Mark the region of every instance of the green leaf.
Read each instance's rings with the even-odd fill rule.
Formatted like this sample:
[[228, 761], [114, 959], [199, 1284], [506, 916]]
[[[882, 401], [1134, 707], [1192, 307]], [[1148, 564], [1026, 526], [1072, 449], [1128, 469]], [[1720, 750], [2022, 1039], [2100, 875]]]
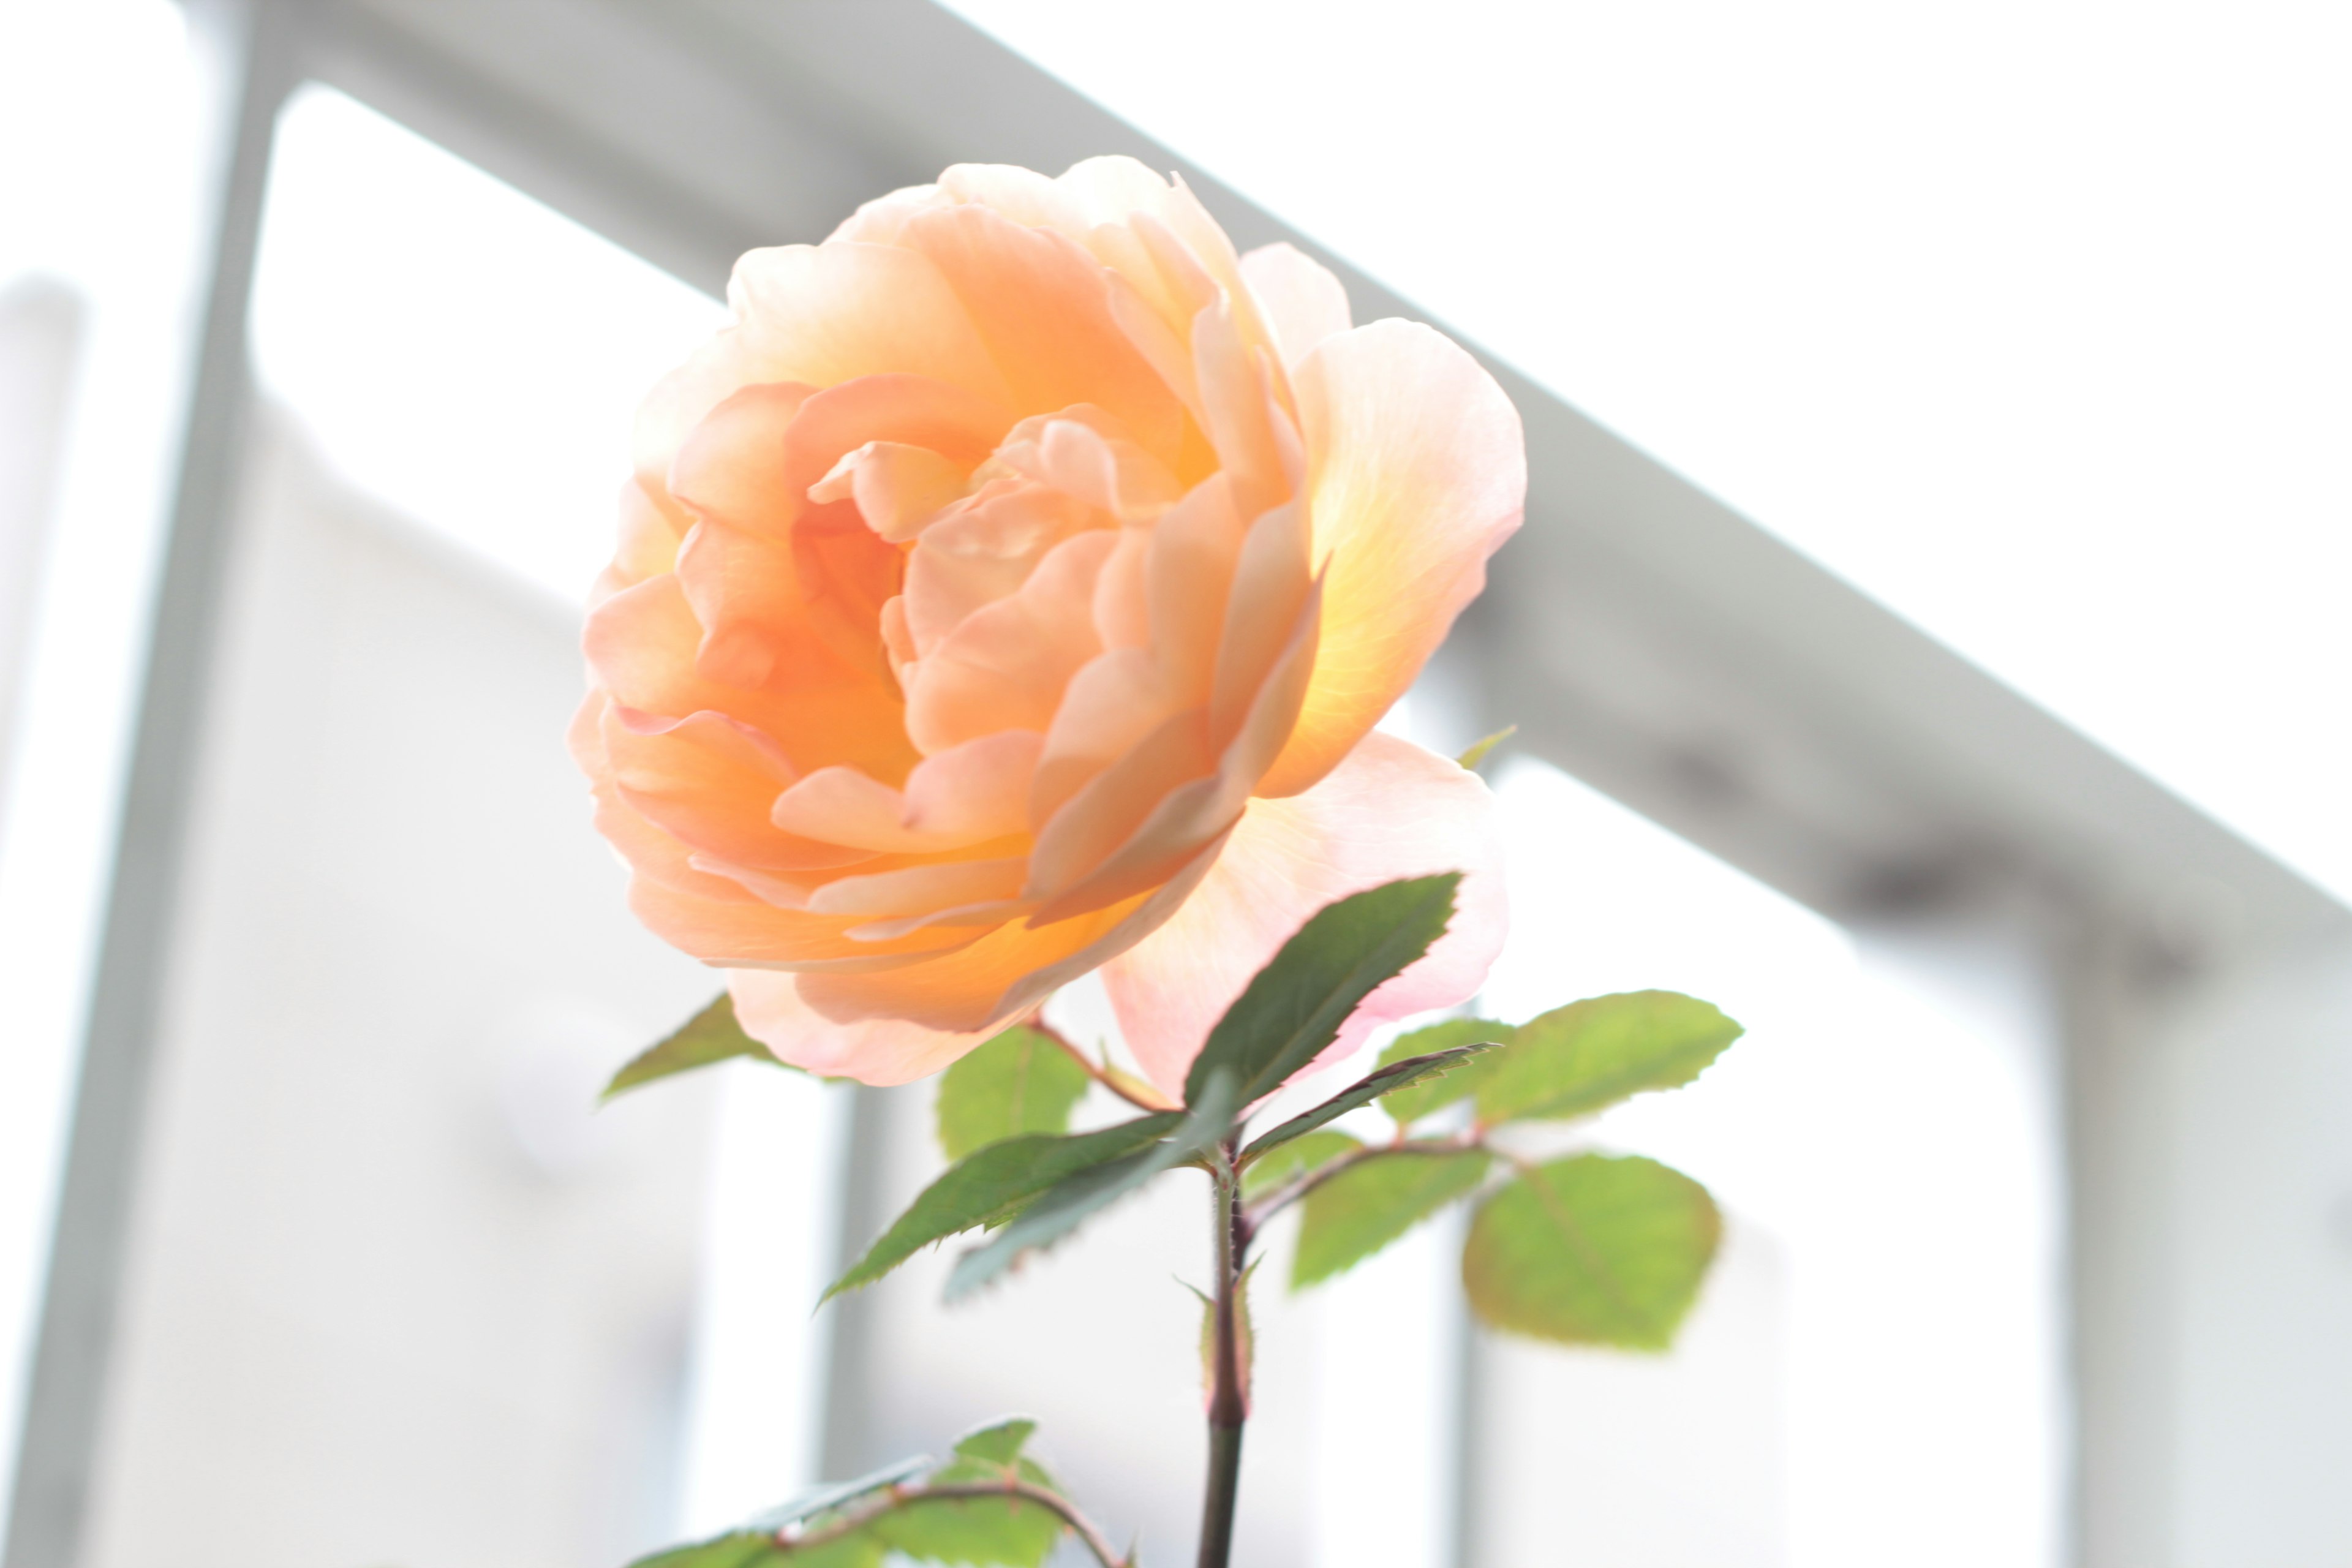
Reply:
[[1366, 1159], [1312, 1189], [1303, 1201], [1301, 1226], [1291, 1274], [1291, 1289], [1299, 1289], [1343, 1271], [1388, 1245], [1443, 1205], [1475, 1191], [1486, 1173], [1491, 1156], [1473, 1148], [1454, 1154], [1401, 1153]]
[[868, 1529], [863, 1529], [813, 1545], [781, 1549], [774, 1559], [761, 1559], [757, 1568], [767, 1568], [771, 1561], [782, 1568], [882, 1568], [888, 1548]]
[[1422, 956], [1447, 926], [1459, 872], [1395, 881], [1335, 902], [1311, 917], [1255, 978], [1212, 1029], [1186, 1079], [1185, 1100], [1197, 1105], [1213, 1072], [1232, 1069], [1239, 1083], [1241, 1104], [1251, 1104], [1280, 1085], [1326, 1048], [1364, 997]]
[[644, 1083], [736, 1058], [750, 1058], [793, 1071], [801, 1071], [779, 1060], [766, 1047], [744, 1033], [736, 1019], [731, 996], [724, 992], [674, 1032], [633, 1058], [616, 1072], [600, 1097], [605, 1100]]
[[1475, 770], [1495, 749], [1517, 732], [1518, 725], [1513, 724], [1481, 738], [1467, 748], [1455, 759], [1457, 765], [1466, 770]]
[[1520, 1025], [1511, 1044], [1482, 1076], [1476, 1089], [1478, 1118], [1487, 1124], [1519, 1119], [1565, 1119], [1586, 1115], [1640, 1091], [1674, 1088], [1690, 1082], [1743, 1032], [1740, 1026], [1706, 1003], [1670, 992], [1648, 991], [1601, 996], [1570, 1004]]
[[1243, 1192], [1245, 1199], [1254, 1198], [1283, 1185], [1339, 1156], [1363, 1147], [1360, 1141], [1349, 1134], [1334, 1131], [1319, 1131], [1288, 1141], [1248, 1163], [1243, 1176]]
[[[912, 1499], [866, 1527], [872, 1535], [896, 1552], [922, 1562], [1024, 1568], [1040, 1568], [1068, 1528], [1057, 1513], [1033, 1501], [1009, 1495], [1003, 1499]], [[1052, 1478], [1032, 1461], [1018, 1458], [1007, 1466], [969, 1458], [945, 1467], [929, 1479], [934, 1484], [1002, 1481], [1013, 1478], [1053, 1490]]]
[[1001, 1466], [1012, 1464], [1019, 1456], [1029, 1436], [1034, 1434], [1037, 1423], [1026, 1417], [1013, 1417], [972, 1430], [955, 1444], [953, 1451], [957, 1457]]
[[929, 1456], [913, 1456], [847, 1481], [815, 1485], [744, 1522], [738, 1530], [773, 1532], [835, 1510], [861, 1497], [903, 1482], [930, 1468], [933, 1463]]
[[1164, 1111], [1091, 1132], [1066, 1136], [1028, 1135], [987, 1145], [956, 1163], [929, 1185], [875, 1243], [860, 1261], [826, 1290], [824, 1300], [882, 1278], [922, 1247], [1012, 1213], [1073, 1175], [1147, 1149], [1181, 1121], [1180, 1113]]
[[1720, 1215], [1705, 1187], [1680, 1173], [1646, 1158], [1582, 1154], [1551, 1163], [1503, 1187], [1480, 1208], [1462, 1259], [1465, 1284], [1474, 1310], [1490, 1326], [1556, 1342], [1650, 1351], [1665, 1350], [1696, 1296], [1720, 1239]]
[[[1381, 1098], [1381, 1109], [1402, 1126], [1407, 1126], [1475, 1092], [1483, 1079], [1495, 1069], [1500, 1058], [1489, 1054], [1476, 1063], [1394, 1088]], [[1513, 1027], [1492, 1020], [1469, 1018], [1448, 1020], [1400, 1036], [1384, 1049], [1379, 1060], [1379, 1068], [1475, 1044], [1506, 1045], [1513, 1039]]]
[[1377, 1099], [1427, 1079], [1443, 1077], [1493, 1047], [1492, 1042], [1480, 1042], [1451, 1049], [1384, 1062], [1364, 1079], [1335, 1097], [1289, 1121], [1256, 1139], [1243, 1152], [1245, 1157], [1275, 1149]]
[[1040, 1030], [1018, 1025], [977, 1047], [949, 1068], [940, 1081], [936, 1106], [937, 1136], [949, 1160], [960, 1160], [989, 1143], [1026, 1133], [1059, 1133], [1066, 1131], [1070, 1112], [1091, 1084], [1086, 1070]]
[[632, 1563], [629, 1568], [768, 1568], [789, 1562], [797, 1568], [817, 1563], [822, 1568], [859, 1568], [879, 1562], [882, 1548], [874, 1542], [840, 1553], [832, 1545], [803, 1551], [789, 1551], [777, 1541], [777, 1531], [831, 1512], [861, 1497], [901, 1482], [931, 1468], [932, 1460], [919, 1455], [846, 1482], [824, 1484], [803, 1490], [791, 1500], [710, 1539], [668, 1549]]
[[735, 1531], [707, 1541], [667, 1550], [634, 1560], [629, 1568], [767, 1568], [787, 1563], [787, 1556], [772, 1534]]
[[[962, 1299], [992, 1280], [1029, 1251], [1048, 1247], [1077, 1227], [1088, 1216], [1180, 1163], [1206, 1152], [1228, 1135], [1242, 1103], [1232, 1069], [1220, 1069], [1211, 1075], [1193, 1108], [1166, 1142], [1076, 1173], [1045, 1192], [986, 1243], [965, 1253], [952, 1270], [945, 1292], [949, 1301]], [[972, 1159], [983, 1159], [991, 1151], [983, 1150]]]

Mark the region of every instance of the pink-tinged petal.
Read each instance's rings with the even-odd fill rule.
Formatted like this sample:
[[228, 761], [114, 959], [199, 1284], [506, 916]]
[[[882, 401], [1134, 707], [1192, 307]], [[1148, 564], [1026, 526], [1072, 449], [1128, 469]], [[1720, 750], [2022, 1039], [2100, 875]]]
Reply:
[[738, 259], [728, 291], [747, 363], [757, 372], [747, 379], [797, 382], [822, 387], [877, 374], [908, 374], [943, 381], [1002, 402], [1007, 390], [980, 330], [950, 285], [926, 256], [898, 246], [847, 242], [752, 250]]
[[877, 1018], [847, 1023], [837, 1022], [812, 1010], [798, 995], [801, 977], [791, 973], [755, 971], [728, 971], [727, 981], [740, 1025], [782, 1061], [824, 1077], [848, 1078], [878, 1087], [908, 1083], [939, 1071], [993, 1036], [994, 1029], [968, 1033], [941, 1032], [902, 1020]]
[[1025, 799], [1043, 741], [1035, 732], [1015, 731], [986, 736], [924, 760], [909, 774], [903, 793], [854, 769], [835, 767], [814, 772], [775, 798], [771, 820], [782, 830], [808, 838], [883, 853], [927, 854], [950, 851], [1026, 831]]
[[1151, 1081], [1172, 1093], [1180, 1089], [1209, 1030], [1255, 974], [1313, 913], [1341, 898], [1398, 879], [1455, 870], [1465, 873], [1452, 923], [1427, 955], [1365, 999], [1324, 1060], [1352, 1053], [1379, 1025], [1460, 1003], [1476, 993], [1502, 943], [1507, 922], [1500, 855], [1486, 788], [1475, 775], [1401, 739], [1376, 731], [1316, 788], [1283, 800], [1255, 799], [1206, 877], [1180, 910], [1152, 936], [1104, 967], [1104, 978], [1129, 1047]]
[[982, 205], [967, 205], [926, 211], [910, 218], [897, 242], [929, 257], [967, 308], [1021, 411], [1042, 414], [1079, 403], [1094, 403], [1114, 415], [1142, 446], [1172, 458], [1182, 441], [1182, 407], [1112, 319], [1100, 263], [1070, 238], [1049, 230], [1024, 226]]
[[868, 526], [884, 540], [898, 544], [914, 539], [940, 510], [964, 494], [968, 469], [928, 448], [888, 441], [870, 441], [844, 457], [821, 482], [808, 489], [808, 499], [820, 504], [851, 499]]
[[1324, 341], [1351, 329], [1349, 307], [1344, 287], [1335, 274], [1284, 241], [1250, 251], [1240, 258], [1240, 270], [1269, 328], [1285, 366], [1292, 366]]
[[1464, 349], [1423, 325], [1386, 320], [1329, 338], [1302, 361], [1292, 377], [1308, 455], [1312, 547], [1326, 584], [1323, 642], [1300, 725], [1261, 791], [1270, 795], [1303, 791], [1336, 765], [1409, 688], [1463, 607], [1484, 587], [1486, 559], [1521, 522], [1526, 484], [1524, 444], [1517, 413], [1493, 380]]
[[740, 886], [693, 868], [688, 847], [654, 825], [621, 798], [604, 744], [603, 725], [613, 705], [607, 693], [591, 689], [567, 731], [567, 746], [575, 763], [590, 779], [594, 826], [635, 877], [660, 879], [693, 895], [719, 901], [751, 902], [752, 896]]
[[977, 611], [915, 667], [906, 710], [906, 733], [927, 756], [1000, 730], [1025, 729], [1044, 732], [1051, 724], [1064, 689], [1079, 668], [1101, 650], [1088, 613], [1097, 577], [1118, 542], [1115, 532], [1090, 530], [1063, 542], [1047, 553], [1017, 594]]

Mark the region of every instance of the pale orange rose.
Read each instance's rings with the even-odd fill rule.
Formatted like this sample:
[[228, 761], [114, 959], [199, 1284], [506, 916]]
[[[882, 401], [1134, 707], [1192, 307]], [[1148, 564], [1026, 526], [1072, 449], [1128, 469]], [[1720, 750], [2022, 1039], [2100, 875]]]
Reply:
[[1097, 965], [1146, 1074], [1172, 1092], [1214, 1018], [1304, 919], [1332, 899], [1408, 874], [1466, 870], [1453, 926], [1427, 957], [1366, 1001], [1341, 1047], [1382, 1020], [1460, 1001], [1477, 987], [1500, 942], [1504, 916], [1483, 784], [1451, 763], [1374, 729], [1483, 584], [1485, 560], [1520, 521], [1525, 456], [1516, 411], [1472, 357], [1432, 329], [1394, 320], [1353, 329], [1338, 279], [1288, 246], [1239, 255], [1191, 194], [1128, 159], [1092, 159], [1055, 181], [1016, 167], [967, 166], [867, 205], [823, 244], [752, 251], [734, 269], [731, 325], [653, 391], [640, 415], [616, 559], [600, 583], [584, 638], [593, 685], [572, 731], [604, 832], [633, 868], [632, 907], [659, 936], [726, 972], [743, 1026], [788, 1062], [883, 1084], [931, 1073]]

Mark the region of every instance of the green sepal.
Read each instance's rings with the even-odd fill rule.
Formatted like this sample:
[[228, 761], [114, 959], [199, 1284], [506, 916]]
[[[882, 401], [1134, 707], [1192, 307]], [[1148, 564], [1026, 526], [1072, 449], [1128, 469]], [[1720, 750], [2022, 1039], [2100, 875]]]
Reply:
[[1292, 936], [1212, 1028], [1186, 1079], [1185, 1103], [1197, 1106], [1213, 1072], [1227, 1068], [1238, 1079], [1241, 1104], [1250, 1104], [1275, 1089], [1328, 1047], [1364, 997], [1423, 955], [1451, 921], [1459, 872], [1398, 880], [1339, 900], [1317, 912]]
[[1475, 771], [1494, 750], [1517, 733], [1519, 726], [1512, 724], [1484, 737], [1474, 742], [1455, 758], [1456, 764], [1465, 770]]
[[790, 1551], [776, 1539], [780, 1531], [833, 1512], [862, 1497], [902, 1482], [932, 1468], [929, 1456], [916, 1456], [845, 1482], [825, 1484], [805, 1489], [789, 1500], [712, 1538], [664, 1550], [634, 1561], [629, 1568], [766, 1568], [789, 1562], [798, 1568], [815, 1563], [828, 1568], [878, 1562], [882, 1552], [878, 1543], [869, 1543], [861, 1555], [855, 1552], [836, 1556], [830, 1546]]
[[[964, 1253], [950, 1274], [945, 1294], [949, 1301], [959, 1300], [984, 1286], [1029, 1252], [1047, 1247], [1076, 1228], [1087, 1217], [1174, 1166], [1206, 1153], [1229, 1134], [1242, 1103], [1231, 1069], [1213, 1072], [1195, 1104], [1166, 1141], [1075, 1173], [1045, 1191], [985, 1243]], [[1011, 1149], [1018, 1140], [992, 1147]], [[984, 1159], [991, 1151], [984, 1150], [971, 1159]]]
[[1331, 1160], [1361, 1149], [1363, 1143], [1349, 1134], [1335, 1131], [1317, 1131], [1290, 1141], [1248, 1163], [1243, 1175], [1243, 1195], [1245, 1200], [1254, 1199], [1326, 1164]]
[[1441, 1078], [1468, 1064], [1473, 1058], [1493, 1048], [1493, 1042], [1479, 1042], [1399, 1059], [1385, 1059], [1369, 1075], [1337, 1096], [1280, 1125], [1251, 1142], [1244, 1152], [1244, 1159], [1276, 1149], [1378, 1099], [1429, 1079]]
[[[1485, 1077], [1496, 1070], [1501, 1058], [1490, 1051], [1475, 1063], [1461, 1066], [1436, 1076], [1419, 1078], [1392, 1089], [1381, 1098], [1381, 1109], [1403, 1128], [1475, 1093]], [[1400, 1036], [1381, 1053], [1376, 1071], [1419, 1058], [1479, 1044], [1502, 1047], [1513, 1041], [1514, 1027], [1487, 1018], [1448, 1019]]]
[[1644, 991], [1596, 997], [1570, 1004], [1518, 1026], [1509, 1048], [1497, 1055], [1476, 1084], [1477, 1116], [1486, 1125], [1515, 1120], [1573, 1118], [1590, 1114], [1638, 1092], [1678, 1087], [1693, 1080], [1743, 1033], [1742, 1027], [1709, 1004], [1671, 992]]
[[1300, 1289], [1341, 1272], [1387, 1246], [1441, 1207], [1475, 1191], [1486, 1174], [1492, 1158], [1482, 1149], [1444, 1153], [1398, 1153], [1364, 1159], [1312, 1188], [1301, 1205], [1302, 1217], [1291, 1275], [1291, 1289]]
[[1463, 1279], [1474, 1311], [1491, 1327], [1559, 1342], [1655, 1352], [1666, 1349], [1696, 1297], [1720, 1240], [1720, 1214], [1704, 1186], [1675, 1170], [1646, 1158], [1587, 1153], [1550, 1163], [1502, 1187], [1482, 1205], [1472, 1226], [1463, 1258]]
[[1005, 1140], [976, 1150], [936, 1179], [872, 1246], [857, 1264], [827, 1289], [824, 1300], [882, 1278], [924, 1247], [1010, 1215], [1066, 1179], [1097, 1166], [1144, 1152], [1182, 1121], [1181, 1113], [1163, 1111], [1088, 1133], [1061, 1136], [1037, 1134]]
[[1041, 1030], [1015, 1025], [951, 1064], [940, 1079], [936, 1104], [936, 1134], [946, 1158], [956, 1162], [990, 1143], [1024, 1134], [1066, 1132], [1072, 1110], [1088, 1090], [1090, 1080], [1085, 1069]]
[[608, 1083], [599, 1099], [605, 1100], [645, 1083], [737, 1058], [750, 1058], [794, 1072], [803, 1070], [782, 1062], [740, 1027], [730, 994], [724, 992], [676, 1030], [625, 1064]]

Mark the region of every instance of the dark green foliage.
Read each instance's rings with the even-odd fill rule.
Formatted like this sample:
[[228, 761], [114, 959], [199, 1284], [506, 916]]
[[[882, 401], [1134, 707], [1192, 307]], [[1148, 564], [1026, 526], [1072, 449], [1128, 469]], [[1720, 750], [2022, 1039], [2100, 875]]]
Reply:
[[937, 1136], [948, 1159], [959, 1161], [984, 1145], [1023, 1134], [1065, 1132], [1071, 1112], [1091, 1084], [1086, 1070], [1042, 1031], [1018, 1025], [971, 1051], [947, 1069], [940, 1081], [936, 1105]]
[[1169, 1169], [1206, 1153], [1226, 1136], [1241, 1106], [1233, 1071], [1220, 1070], [1211, 1075], [1192, 1109], [1166, 1142], [1075, 1173], [1039, 1196], [991, 1239], [960, 1258], [947, 1285], [947, 1300], [960, 1300], [987, 1284], [1028, 1252], [1046, 1247], [1076, 1229], [1084, 1220]]
[[1335, 902], [1312, 916], [1255, 977], [1214, 1026], [1187, 1078], [1186, 1103], [1197, 1106], [1212, 1074], [1222, 1068], [1236, 1074], [1242, 1105], [1251, 1104], [1276, 1088], [1333, 1042], [1339, 1030], [1366, 995], [1423, 955], [1451, 921], [1458, 872], [1392, 882]]
[[1720, 1215], [1704, 1186], [1648, 1158], [1580, 1154], [1545, 1164], [1501, 1188], [1477, 1213], [1464, 1256], [1463, 1277], [1473, 1308], [1488, 1325], [1559, 1342], [1664, 1351], [1696, 1296], [1720, 1238]]
[[1586, 1115], [1641, 1091], [1673, 1088], [1690, 1082], [1744, 1031], [1712, 1005], [1672, 992], [1647, 991], [1595, 997], [1553, 1010], [1518, 1026], [1509, 1047], [1496, 1055], [1476, 1085], [1478, 1120], [1490, 1124], [1514, 1120], [1572, 1118]]
[[1454, 1152], [1381, 1154], [1360, 1162], [1313, 1188], [1306, 1196], [1291, 1278], [1292, 1289], [1301, 1289], [1343, 1271], [1393, 1241], [1440, 1207], [1474, 1191], [1485, 1177], [1492, 1158], [1482, 1149]]
[[[1484, 1079], [1495, 1070], [1504, 1052], [1488, 1049], [1475, 1062], [1465, 1062], [1435, 1076], [1417, 1077], [1383, 1093], [1381, 1101], [1381, 1110], [1404, 1127], [1474, 1093]], [[1447, 1020], [1396, 1037], [1382, 1052], [1376, 1071], [1419, 1058], [1482, 1044], [1505, 1047], [1515, 1037], [1512, 1026], [1489, 1020], [1473, 1018]]]
[[1489, 1043], [1481, 1042], [1391, 1060], [1387, 1053], [1372, 1073], [1328, 1100], [1285, 1122], [1251, 1142], [1244, 1152], [1244, 1158], [1259, 1155], [1311, 1132], [1340, 1116], [1394, 1092], [1412, 1092], [1412, 1088], [1466, 1068], [1475, 1057], [1493, 1048]]
[[865, 1257], [826, 1291], [826, 1298], [884, 1277], [923, 1247], [1006, 1216], [1073, 1175], [1150, 1148], [1183, 1121], [1181, 1114], [1167, 1111], [1091, 1132], [1066, 1136], [1038, 1134], [1010, 1139], [982, 1147], [952, 1166], [929, 1186], [869, 1249]]
[[674, 1032], [633, 1058], [616, 1072], [601, 1097], [605, 1100], [647, 1082], [736, 1058], [748, 1058], [793, 1071], [802, 1070], [779, 1061], [766, 1047], [744, 1033], [737, 1020], [730, 994], [723, 993]]

